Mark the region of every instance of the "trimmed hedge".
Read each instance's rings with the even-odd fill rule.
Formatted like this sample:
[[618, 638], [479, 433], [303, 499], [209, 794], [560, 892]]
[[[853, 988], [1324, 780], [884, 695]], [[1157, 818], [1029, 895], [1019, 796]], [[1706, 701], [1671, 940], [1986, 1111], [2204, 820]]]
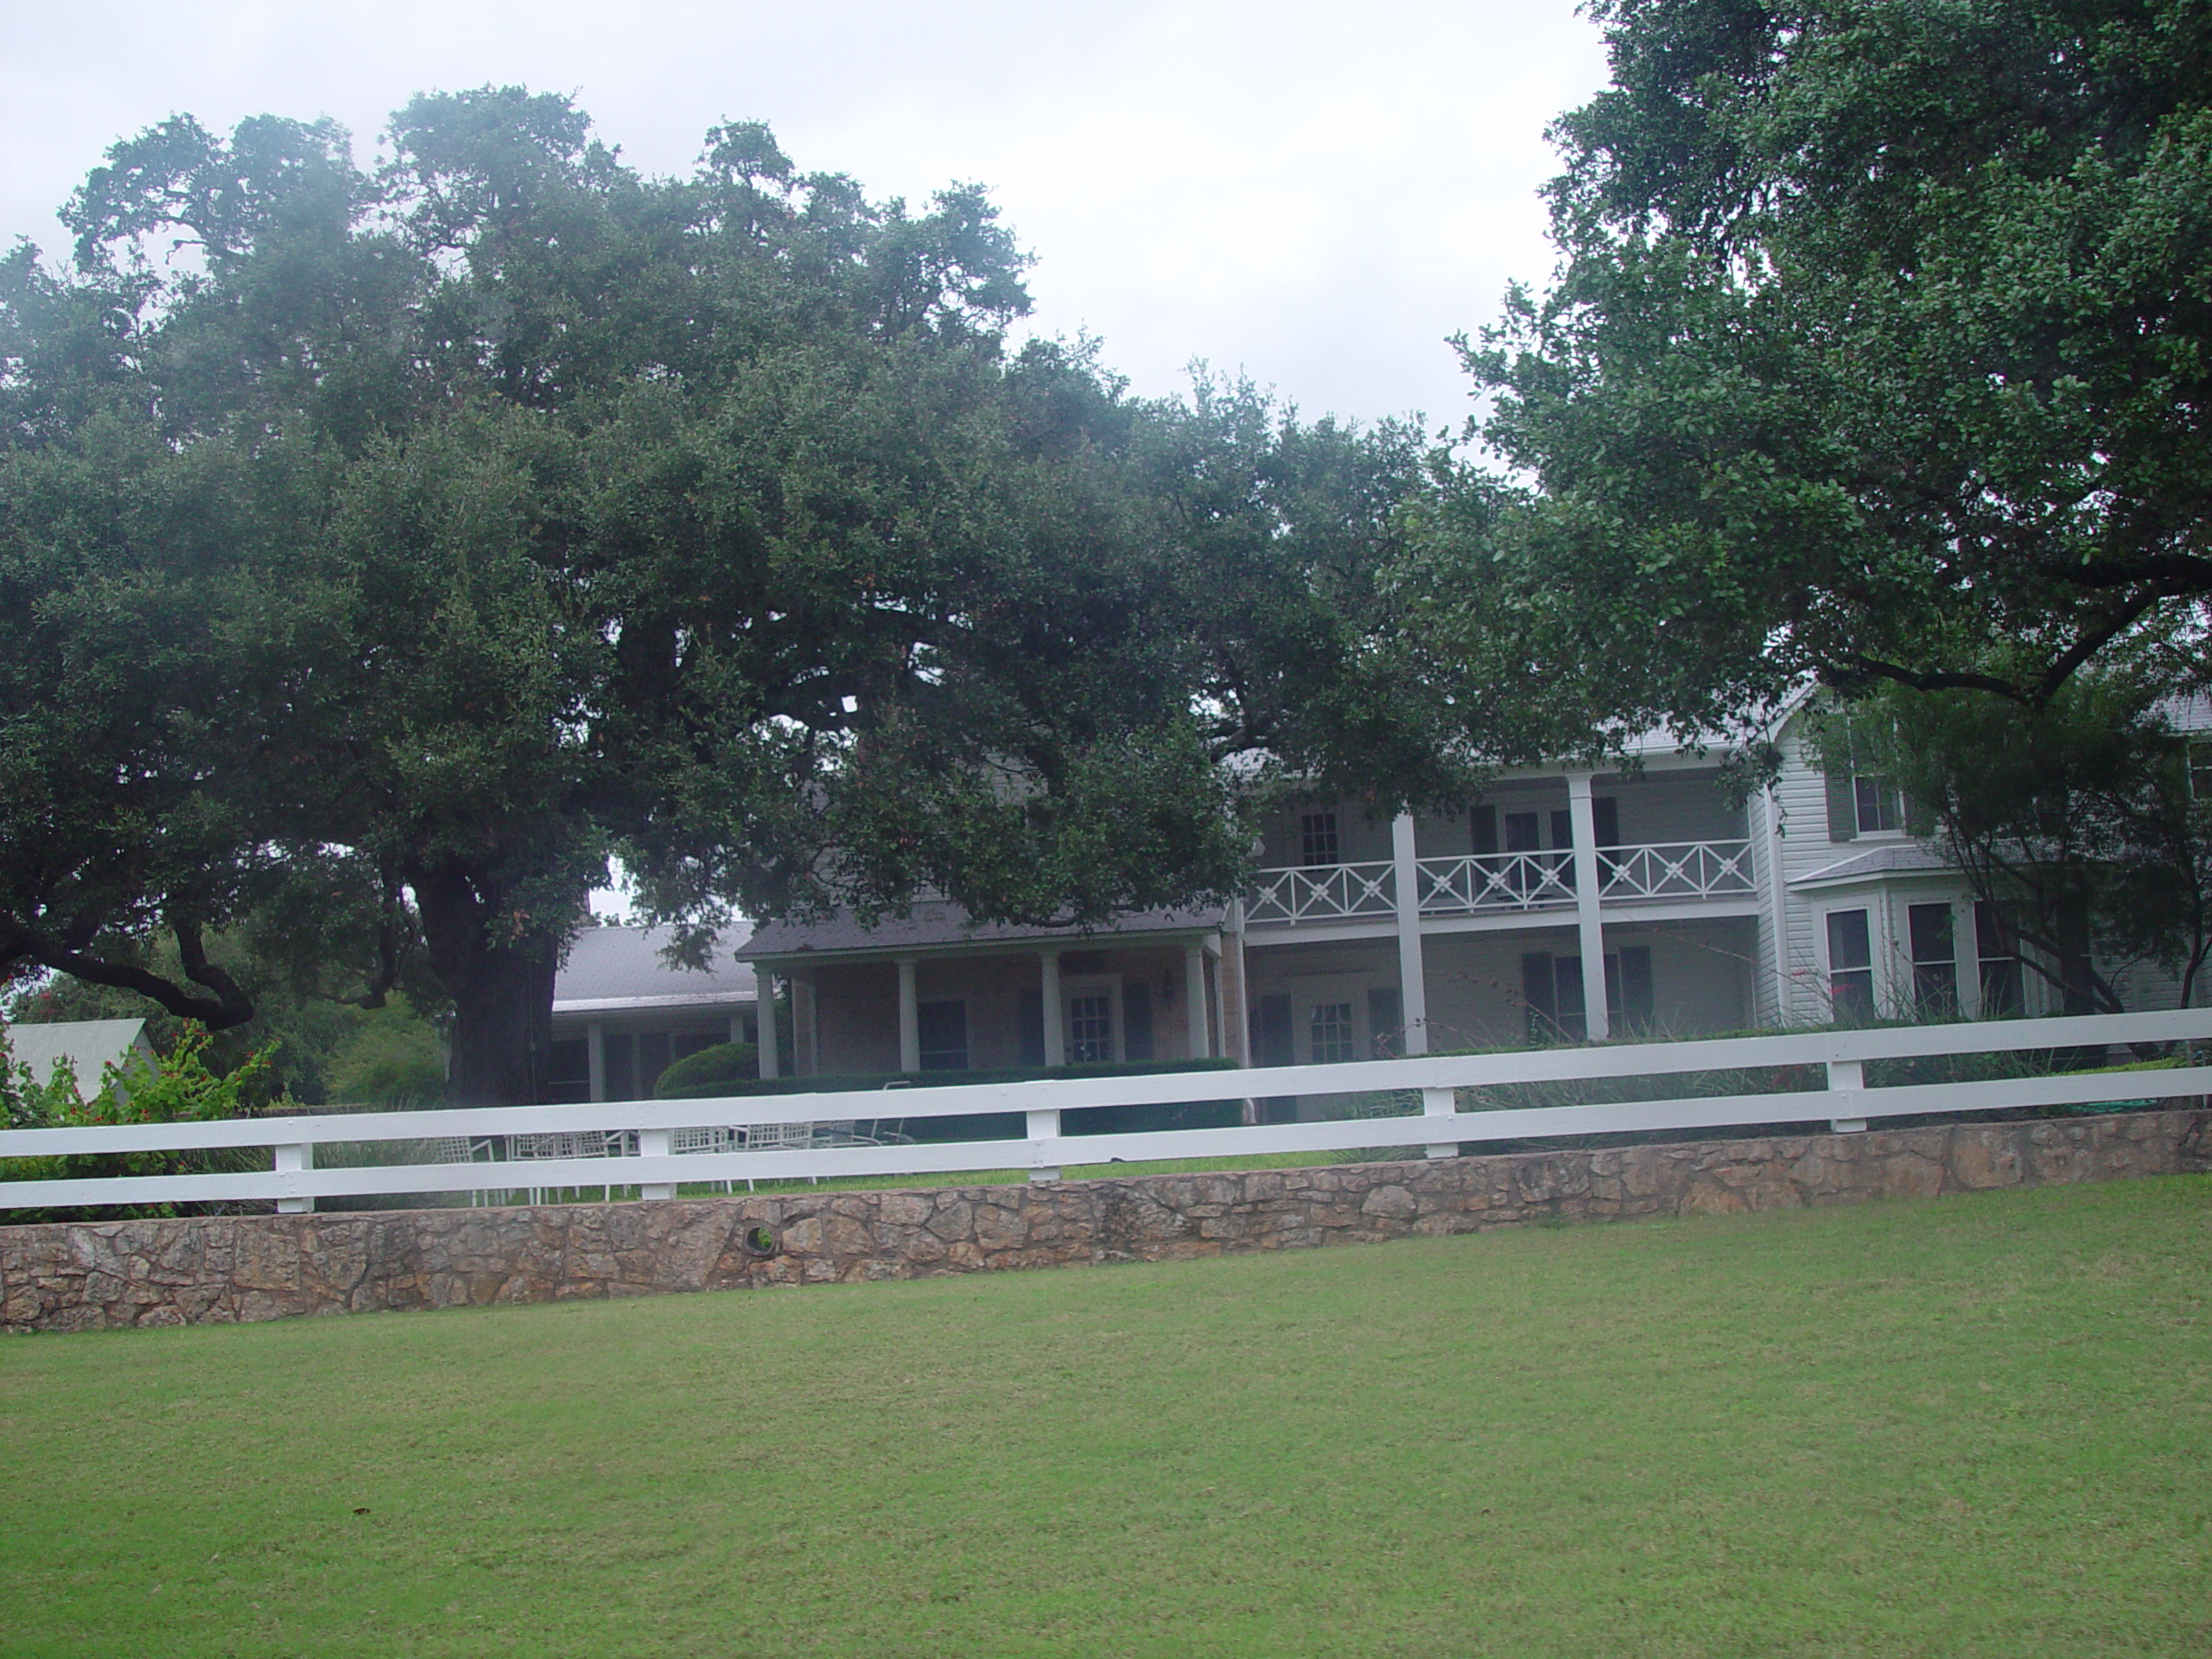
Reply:
[[699, 1094], [727, 1094], [734, 1083], [751, 1083], [759, 1080], [758, 1047], [751, 1043], [728, 1042], [704, 1048], [671, 1064], [660, 1073], [652, 1088], [655, 1098], [691, 1098]]

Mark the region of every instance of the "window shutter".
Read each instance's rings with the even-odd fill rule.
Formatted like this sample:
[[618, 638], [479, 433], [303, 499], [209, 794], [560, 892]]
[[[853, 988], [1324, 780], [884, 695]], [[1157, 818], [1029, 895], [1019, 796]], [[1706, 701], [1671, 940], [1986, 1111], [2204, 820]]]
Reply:
[[1528, 1040], [1533, 1043], [1556, 1041], [1556, 984], [1552, 955], [1540, 952], [1522, 954], [1522, 965]]
[[1367, 993], [1369, 1033], [1372, 1051], [1377, 1058], [1397, 1057], [1404, 1052], [1402, 1007], [1398, 988], [1391, 987], [1370, 987]]
[[1122, 986], [1123, 1045], [1125, 1059], [1134, 1063], [1154, 1060], [1154, 1007], [1150, 982], [1141, 977], [1126, 980]]
[[1826, 776], [1827, 811], [1829, 839], [1836, 842], [1850, 842], [1857, 837], [1856, 805], [1853, 779], [1849, 773], [1830, 770]]
[[1022, 1063], [1026, 1066], [1042, 1066], [1045, 1062], [1045, 1034], [1042, 987], [1024, 988], [1020, 993], [1019, 1021]]
[[1254, 1049], [1259, 1064], [1264, 1067], [1293, 1065], [1291, 998], [1286, 994], [1259, 997], [1253, 1015]]
[[1592, 803], [1595, 845], [1600, 849], [1618, 848], [1621, 844], [1618, 798], [1610, 797], [1593, 797]]
[[1907, 834], [1918, 839], [1929, 839], [1934, 835], [1936, 828], [1933, 811], [1916, 798], [1910, 795], [1901, 795], [1902, 823]]
[[1472, 807], [1471, 815], [1471, 851], [1477, 856], [1493, 855], [1499, 851], [1497, 810], [1494, 804], [1482, 804]]

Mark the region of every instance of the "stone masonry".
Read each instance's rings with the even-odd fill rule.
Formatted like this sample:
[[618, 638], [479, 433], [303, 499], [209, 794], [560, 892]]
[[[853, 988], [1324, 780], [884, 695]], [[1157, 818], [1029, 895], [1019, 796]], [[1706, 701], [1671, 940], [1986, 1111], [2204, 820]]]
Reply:
[[1030, 1185], [772, 1195], [607, 1204], [54, 1224], [0, 1229], [0, 1325], [10, 1331], [65, 1331], [906, 1278], [965, 1272], [1158, 1260], [1478, 1231], [1536, 1221], [1745, 1211], [2212, 1170], [2212, 1110], [2190, 1109], [2008, 1124], [1983, 1124]]

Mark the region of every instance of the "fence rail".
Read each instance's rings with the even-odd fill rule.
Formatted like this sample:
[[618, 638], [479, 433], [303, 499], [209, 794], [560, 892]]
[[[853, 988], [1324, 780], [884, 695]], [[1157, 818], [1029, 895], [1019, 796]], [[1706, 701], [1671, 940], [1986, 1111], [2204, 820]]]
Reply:
[[[673, 1197], [678, 1183], [798, 1178], [922, 1175], [1013, 1168], [1053, 1179], [1063, 1165], [1418, 1146], [1441, 1158], [1465, 1145], [1544, 1136], [1824, 1122], [1848, 1132], [1882, 1118], [2212, 1094], [2212, 1065], [2113, 1073], [2069, 1072], [1997, 1081], [1866, 1087], [1863, 1067], [1870, 1060], [2212, 1039], [2212, 1008], [2158, 1013], [1971, 1023], [1355, 1062], [1336, 1065], [988, 1084], [871, 1091], [374, 1113], [0, 1131], [0, 1158], [260, 1147], [271, 1150], [272, 1169], [232, 1173], [0, 1181], [0, 1209], [265, 1199], [302, 1211], [319, 1197], [607, 1185], [637, 1186], [645, 1198]], [[1416, 1090], [1421, 1115], [1202, 1129], [1065, 1135], [1060, 1115], [1084, 1108], [1288, 1096], [1319, 1096]], [[1827, 1090], [1499, 1109], [1461, 1109], [1460, 1091], [1518, 1084], [1576, 1082], [1811, 1065], [1825, 1066]], [[1019, 1139], [881, 1146], [855, 1144], [774, 1150], [677, 1151], [679, 1131], [1021, 1112], [1026, 1133]], [[598, 1135], [623, 1156], [534, 1157], [516, 1164], [454, 1161], [317, 1169], [315, 1147], [378, 1141], [439, 1141], [464, 1149], [474, 1138]]]

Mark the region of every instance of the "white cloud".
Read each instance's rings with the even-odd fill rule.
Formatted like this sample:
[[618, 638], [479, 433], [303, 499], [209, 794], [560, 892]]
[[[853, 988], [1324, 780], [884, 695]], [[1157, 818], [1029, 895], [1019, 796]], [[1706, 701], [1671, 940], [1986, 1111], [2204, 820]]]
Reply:
[[366, 142], [414, 91], [513, 81], [575, 94], [607, 139], [650, 171], [688, 168], [707, 127], [724, 117], [766, 118], [802, 168], [851, 173], [874, 194], [919, 199], [952, 180], [985, 183], [1038, 264], [1031, 279], [1043, 330], [1103, 334], [1106, 359], [1145, 392], [1173, 391], [1192, 358], [1274, 384], [1306, 410], [1371, 417], [1421, 406], [1437, 422], [1464, 413], [1465, 392], [1444, 336], [1490, 321], [1508, 280], [1541, 280], [1551, 263], [1536, 188], [1554, 168], [1541, 129], [1599, 86], [1604, 65], [1595, 29], [1561, 5], [1378, 0], [1363, 6], [1227, 0], [1090, 8], [980, 1], [933, 9], [843, 0], [807, 7], [654, 0], [620, 10], [569, 0], [409, 0], [311, 7], [257, 0], [121, 0], [92, 10], [19, 3], [0, 43], [0, 103], [10, 162], [0, 183], [0, 232], [63, 246], [51, 213], [114, 139], [181, 110], [220, 130], [253, 112], [335, 116]]

